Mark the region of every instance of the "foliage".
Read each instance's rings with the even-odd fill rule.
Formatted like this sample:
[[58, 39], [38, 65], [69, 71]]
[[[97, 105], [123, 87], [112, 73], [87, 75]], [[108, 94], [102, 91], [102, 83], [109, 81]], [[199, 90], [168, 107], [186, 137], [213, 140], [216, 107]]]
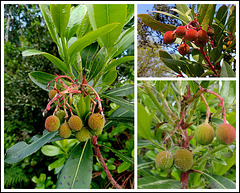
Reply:
[[[196, 140], [194, 134], [197, 126], [207, 121], [216, 130], [217, 126], [225, 122], [227, 122], [236, 128], [236, 81], [139, 81], [138, 86], [138, 178], [138, 188], [150, 189], [153, 188], [189, 188], [193, 189], [198, 188], [236, 188], [236, 179], [233, 174], [236, 174], [236, 143], [234, 142], [228, 145], [222, 145], [216, 138], [209, 145], [200, 145]], [[167, 150], [173, 154], [180, 148], [189, 149], [193, 154], [193, 166], [188, 172], [181, 172], [174, 166], [166, 170], [161, 170], [155, 166], [155, 160], [158, 153], [162, 151]]]
[[[52, 4], [48, 7], [47, 5], [40, 5], [41, 11], [51, 36], [57, 48], [58, 55], [54, 55], [44, 50], [43, 51], [32, 49], [25, 50], [21, 53], [24, 59], [33, 55], [37, 58], [42, 55], [52, 62], [64, 75], [52, 75], [50, 71], [46, 69], [45, 72], [37, 71], [29, 73], [30, 79], [42, 89], [48, 91], [53, 88], [64, 89], [68, 88], [66, 92], [70, 92], [75, 93], [73, 100], [73, 105], [70, 110], [82, 117], [84, 124], [90, 111], [94, 112], [95, 105], [90, 107], [90, 98], [92, 103], [94, 100], [90, 94], [84, 98], [78, 95], [86, 87], [90, 89], [85, 91], [88, 93], [93, 92], [96, 96], [99, 111], [107, 114], [107, 121], [105, 125], [103, 135], [109, 134], [106, 131], [110, 128], [116, 130], [121, 124], [121, 129], [113, 135], [119, 137], [113, 144], [117, 143], [124, 144], [116, 149], [111, 147], [112, 144], [101, 144], [106, 148], [104, 152], [112, 151], [112, 154], [102, 154], [105, 159], [115, 158], [120, 165], [116, 169], [118, 173], [126, 172], [130, 174], [131, 178], [125, 175], [122, 184], [122, 188], [128, 187], [132, 188], [133, 180], [133, 162], [131, 158], [133, 155], [133, 106], [130, 101], [133, 99], [133, 91], [132, 82], [122, 78], [117, 74], [120, 72], [128, 78], [133, 78], [133, 72], [130, 67], [122, 69], [116, 67], [121, 63], [133, 65], [133, 26], [133, 5], [77, 5], [75, 8], [70, 5]], [[48, 170], [55, 168], [55, 173], [59, 173], [57, 176], [57, 181], [53, 180], [56, 184], [56, 188], [90, 188], [92, 174], [93, 158], [93, 154], [92, 149], [94, 148], [97, 156], [108, 178], [116, 188], [120, 187], [108, 172], [108, 168], [104, 167], [105, 163], [99, 150], [99, 146], [96, 140], [96, 136], [91, 137], [92, 145], [89, 140], [84, 143], [74, 143], [69, 146], [63, 145], [65, 140], [61, 141], [63, 139], [55, 132], [51, 133], [45, 130], [42, 136], [33, 136], [30, 143], [20, 142], [10, 148], [7, 152], [5, 158], [6, 163], [16, 163], [42, 148], [42, 152], [49, 156], [48, 152], [57, 159], [52, 164], [48, 163]], [[52, 183], [49, 178], [43, 176], [32, 178], [39, 188], [48, 188]], [[43, 113], [44, 116], [49, 110], [52, 104], [56, 99], [56, 95], [49, 103]], [[81, 91], [71, 90], [74, 85], [77, 89], [81, 87]], [[43, 145], [54, 140], [53, 145]], [[120, 135], [123, 128], [125, 129], [123, 137]], [[107, 18], [100, 17], [98, 16], [107, 14]], [[101, 180], [101, 188], [106, 187]], [[121, 82], [115, 83], [117, 77]], [[56, 85], [50, 83], [55, 79]], [[67, 175], [71, 180], [71, 184], [66, 177]], [[58, 79], [63, 79], [63, 81], [58, 83]], [[106, 99], [101, 102], [100, 97]], [[76, 81], [68, 82], [72, 79]], [[97, 188], [95, 184], [92, 188]], [[126, 146], [127, 151], [123, 150]], [[72, 149], [70, 153], [69, 148]]]

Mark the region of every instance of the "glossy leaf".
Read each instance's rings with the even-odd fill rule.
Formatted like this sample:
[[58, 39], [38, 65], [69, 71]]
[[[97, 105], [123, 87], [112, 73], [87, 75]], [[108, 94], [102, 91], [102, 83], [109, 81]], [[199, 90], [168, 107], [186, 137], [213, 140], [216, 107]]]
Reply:
[[183, 22], [181, 23], [184, 25], [186, 25], [188, 22], [182, 19], [181, 18], [167, 12], [159, 11], [150, 11], [153, 12], [165, 15], [175, 19], [177, 19]]
[[204, 10], [200, 12], [202, 13], [199, 13], [204, 15], [204, 18], [203, 16], [202, 21], [200, 23], [202, 27], [203, 30], [207, 31], [209, 24], [210, 23], [212, 23], [213, 19], [213, 17], [215, 13], [216, 4], [209, 4], [206, 6], [204, 6]]
[[137, 130], [139, 135], [146, 139], [150, 139], [151, 137], [151, 122], [150, 117], [143, 106], [139, 103], [137, 103], [137, 112], [138, 130]]
[[203, 173], [204, 176], [208, 181], [210, 185], [213, 189], [236, 189], [236, 183], [232, 181], [227, 178], [214, 174], [211, 174]]
[[71, 11], [69, 20], [68, 24], [66, 28], [66, 37], [67, 41], [74, 35], [82, 23], [87, 13], [87, 9], [86, 5], [79, 5], [76, 7]]
[[5, 157], [5, 162], [11, 164], [16, 163], [20, 161], [26, 157], [34, 153], [50, 140], [59, 132], [55, 131], [57, 132], [46, 132], [42, 137], [35, 140], [30, 144], [28, 144], [24, 142], [23, 141], [16, 144], [7, 150]]
[[48, 170], [50, 171], [56, 168], [58, 168], [62, 166], [65, 162], [66, 161], [66, 157], [63, 157], [58, 159], [52, 163], [48, 165]]
[[58, 147], [53, 145], [46, 145], [42, 147], [41, 150], [44, 155], [49, 156], [54, 156], [65, 153]]
[[226, 81], [222, 81], [222, 84], [220, 90], [220, 95], [224, 100], [224, 104], [225, 108], [229, 107], [235, 100], [236, 102], [236, 81], [230, 81], [224, 80]]
[[222, 65], [220, 76], [223, 77], [235, 77], [236, 76], [234, 72], [231, 68], [229, 64], [228, 63], [224, 61]]
[[80, 38], [90, 31], [91, 29], [91, 25], [89, 20], [88, 13], [86, 13], [79, 27], [76, 32], [77, 37]]
[[91, 144], [90, 140], [87, 140], [82, 148], [81, 143], [76, 146], [72, 151], [59, 176], [57, 181], [56, 188], [59, 189], [89, 189], [90, 187], [91, 180], [92, 176], [92, 162], [93, 156]]
[[134, 60], [134, 56], [124, 56], [124, 57], [117, 59], [113, 59], [106, 67], [105, 69], [104, 67], [104, 70], [105, 72], [111, 69], [112, 68], [113, 68], [120, 64], [125, 62]]
[[148, 14], [138, 14], [137, 16], [143, 21], [145, 25], [146, 25], [152, 29], [164, 33], [168, 31], [172, 31], [176, 29], [176, 26], [167, 24], [164, 24], [154, 19]]
[[132, 84], [127, 84], [121, 87], [110, 90], [107, 91], [102, 94], [106, 94], [114, 96], [126, 96], [130, 94], [134, 93], [134, 85]]
[[127, 4], [127, 13], [125, 25], [134, 17], [134, 4]]
[[50, 12], [55, 26], [57, 30], [60, 35], [60, 37], [64, 37], [65, 33], [65, 30], [68, 24], [69, 19], [70, 15], [70, 12], [71, 4], [50, 4]]
[[115, 70], [111, 70], [113, 71], [109, 71], [105, 73], [102, 77], [102, 81], [104, 85], [110, 85], [114, 82], [117, 77], [117, 72], [119, 71]]
[[131, 165], [127, 162], [123, 162], [122, 164], [118, 166], [117, 171], [119, 173], [121, 173], [125, 171], [130, 168]]
[[100, 37], [105, 34], [109, 32], [114, 29], [114, 28], [118, 26], [118, 23], [112, 23], [99, 28], [95, 30], [88, 33], [82, 37], [80, 38], [69, 47], [68, 52], [70, 59], [75, 53], [80, 52], [87, 46], [94, 42], [98, 37]]
[[68, 68], [67, 64], [66, 64], [56, 57], [48, 53], [32, 49], [29, 49], [22, 52], [23, 57], [24, 56], [27, 56], [40, 55], [40, 54], [44, 56], [48, 59], [58, 68], [62, 71], [67, 74], [68, 72]]
[[178, 66], [177, 67], [177, 63], [173, 62], [175, 63], [171, 63], [167, 62], [166, 58], [167, 59], [172, 59], [172, 57], [165, 51], [160, 50], [159, 53], [160, 58], [164, 63], [164, 64], [174, 71], [175, 72], [179, 73], [180, 74], [181, 72]]
[[[177, 11], [178, 10], [182, 13], [178, 15], [180, 16], [179, 17], [183, 19], [184, 21], [184, 18], [186, 22], [187, 22], [190, 20], [188, 19], [193, 20], [193, 17], [191, 12], [189, 12], [190, 10], [190, 9], [187, 4], [176, 4]], [[189, 17], [187, 14], [186, 16], [186, 13], [189, 13]]]
[[88, 9], [89, 19], [92, 26], [93, 30], [97, 30], [103, 26], [114, 23], [118, 23], [119, 24], [116, 28], [111, 31], [109, 31], [101, 36], [98, 40], [98, 41], [101, 46], [105, 46], [107, 49], [113, 45], [118, 38], [122, 31], [123, 26], [125, 23], [126, 18], [127, 14], [127, 4], [89, 4], [87, 5]]

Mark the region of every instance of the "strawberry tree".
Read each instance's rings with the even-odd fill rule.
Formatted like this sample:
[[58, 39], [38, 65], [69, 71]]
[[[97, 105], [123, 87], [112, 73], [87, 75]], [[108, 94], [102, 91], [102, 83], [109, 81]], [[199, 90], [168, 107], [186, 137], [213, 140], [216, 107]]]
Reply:
[[[91, 183], [93, 167], [93, 155], [95, 156], [105, 172], [107, 177], [114, 188], [122, 188], [122, 186], [115, 180], [105, 162], [106, 161], [101, 153], [101, 147], [107, 148], [119, 157], [124, 164], [129, 167], [125, 168], [133, 170], [133, 158], [129, 157], [110, 146], [99, 145], [97, 140], [103, 131], [120, 123], [129, 128], [133, 128], [133, 105], [127, 96], [133, 94], [133, 84], [124, 84], [120, 87], [116, 88], [112, 86], [118, 75], [117, 65], [133, 60], [134, 56], [124, 54], [133, 42], [133, 26], [128, 24], [133, 17], [134, 9], [134, 5], [118, 4], [107, 5], [105, 4], [95, 4], [79, 5], [75, 7], [70, 4], [50, 4], [50, 6], [42, 4], [39, 5], [50, 34], [58, 49], [59, 58], [46, 52], [33, 49], [28, 49], [22, 52], [22, 57], [27, 57], [37, 55], [42, 55], [51, 61], [57, 68], [61, 70], [61, 74], [50, 74], [46, 72], [34, 71], [29, 74], [30, 79], [36, 84], [43, 89], [43, 97], [46, 97], [46, 106], [42, 114], [46, 118], [45, 123], [41, 123], [45, 128], [41, 137], [37, 136], [33, 137], [29, 145], [24, 142], [20, 142], [8, 149], [5, 156], [5, 162], [11, 164], [16, 163], [35, 152], [44, 146], [42, 150], [50, 156], [61, 154], [62, 150], [55, 146], [49, 145], [43, 146], [49, 142], [62, 141], [65, 145], [67, 140], [78, 139], [71, 147], [71, 154], [65, 158], [51, 164], [51, 169], [58, 168], [58, 179], [56, 184], [56, 188], [76, 188], [80, 189], [89, 188]], [[117, 107], [107, 113], [106, 106], [107, 101], [112, 101]]]
[[163, 14], [175, 19], [177, 19], [183, 24], [177, 27], [173, 25], [162, 23], [154, 19], [149, 14], [138, 14], [138, 17], [148, 26], [154, 30], [161, 32], [165, 44], [172, 44], [174, 43], [179, 44], [178, 50], [179, 54], [178, 53], [170, 55], [166, 46], [162, 46], [165, 49], [159, 50], [159, 56], [162, 62], [176, 74], [176, 77], [235, 77], [236, 67], [236, 5], [223, 5], [218, 8], [216, 4], [197, 4], [199, 5], [192, 4], [191, 9], [185, 4], [176, 4], [176, 9], [170, 9], [178, 14], [178, 17], [169, 13], [161, 11], [153, 11], [154, 13]]

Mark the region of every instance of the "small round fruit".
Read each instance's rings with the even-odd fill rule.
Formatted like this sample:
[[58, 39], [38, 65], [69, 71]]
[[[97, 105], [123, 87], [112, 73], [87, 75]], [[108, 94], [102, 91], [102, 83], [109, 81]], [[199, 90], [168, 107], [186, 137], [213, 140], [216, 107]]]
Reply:
[[185, 55], [188, 53], [189, 53], [190, 48], [189, 47], [187, 44], [181, 44], [180, 46], [179, 44], [178, 51], [179, 53], [184, 56]]
[[95, 113], [91, 115], [90, 116], [88, 120], [88, 123], [89, 127], [93, 130], [99, 130], [103, 128], [105, 123], [105, 122], [102, 115], [97, 113]]
[[210, 144], [213, 140], [215, 135], [214, 130], [208, 123], [204, 123], [200, 125], [196, 128], [194, 135], [197, 142], [202, 145], [206, 145]]
[[209, 36], [213, 36], [214, 34], [214, 30], [210, 28], [210, 29], [207, 30], [208, 37]]
[[176, 34], [182, 37], [184, 36], [187, 30], [186, 29], [184, 26], [178, 26], [176, 30]]
[[69, 126], [72, 130], [79, 131], [82, 127], [83, 126], [81, 118], [75, 115], [71, 116], [68, 122]]
[[226, 50], [227, 49], [226, 45], [223, 45], [223, 50]]
[[186, 31], [185, 38], [190, 41], [194, 41], [198, 36], [198, 35], [197, 31], [193, 29], [190, 29]]
[[221, 124], [217, 127], [216, 132], [216, 137], [220, 143], [227, 144], [227, 145], [232, 143], [235, 140], [236, 136], [236, 132], [234, 127], [229, 124], [225, 123], [224, 123], [222, 124]]
[[103, 127], [102, 129], [94, 130], [90, 129], [92, 134], [93, 135], [97, 136], [101, 134], [103, 130]]
[[195, 45], [201, 48], [202, 48], [206, 45], [207, 41], [200, 41], [197, 37], [195, 41], [194, 40]]
[[173, 157], [171, 153], [167, 151], [161, 151], [163, 152], [159, 152], [158, 155], [157, 155], [155, 160], [156, 166], [162, 170], [165, 170], [171, 168], [171, 167], [173, 164]]
[[55, 98], [54, 97], [57, 93], [57, 91], [53, 89], [49, 91], [49, 98], [51, 99]]
[[60, 122], [63, 122], [66, 114], [65, 114], [64, 110], [59, 110], [56, 112], [56, 116], [60, 119]]
[[206, 40], [207, 42], [208, 35], [206, 31], [204, 30], [200, 30], [197, 32], [198, 38], [197, 36], [198, 40], [205, 42]]
[[69, 138], [72, 132], [70, 128], [66, 122], [64, 123], [60, 126], [59, 131], [58, 131], [60, 136], [63, 138]]
[[174, 157], [174, 166], [179, 170], [183, 172], [185, 172], [191, 169], [193, 164], [193, 156], [192, 154], [189, 150], [185, 149], [179, 149], [175, 152]]
[[45, 122], [45, 127], [49, 132], [53, 132], [57, 131], [60, 126], [60, 121], [58, 117], [53, 115], [52, 115], [48, 117], [47, 118]]
[[81, 130], [76, 133], [75, 137], [81, 142], [87, 141], [90, 137], [91, 134], [89, 130], [85, 127], [84, 126]]
[[168, 31], [164, 34], [163, 39], [163, 41], [167, 44], [172, 44], [176, 39], [176, 35], [177, 34], [173, 33], [173, 31]]
[[227, 43], [227, 46], [230, 46], [232, 43], [233, 42], [229, 40]]

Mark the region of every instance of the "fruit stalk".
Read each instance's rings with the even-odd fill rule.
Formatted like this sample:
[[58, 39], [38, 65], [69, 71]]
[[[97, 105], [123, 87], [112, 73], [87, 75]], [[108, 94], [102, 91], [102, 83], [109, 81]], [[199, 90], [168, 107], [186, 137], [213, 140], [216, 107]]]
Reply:
[[209, 121], [210, 113], [210, 109], [206, 100], [202, 92], [201, 94], [201, 98], [206, 106], [207, 111], [206, 112], [206, 118], [205, 122], [208, 123]]
[[95, 136], [91, 136], [93, 147], [94, 145], [94, 149], [99, 160], [108, 178], [112, 184], [112, 185], [118, 189], [122, 189], [122, 188], [113, 178], [107, 166], [106, 167], [106, 163], [105, 163], [100, 151], [99, 146], [97, 143], [97, 137]]
[[189, 175], [188, 171], [186, 172], [181, 172], [181, 179], [182, 185], [181, 189], [188, 189], [188, 185]]

